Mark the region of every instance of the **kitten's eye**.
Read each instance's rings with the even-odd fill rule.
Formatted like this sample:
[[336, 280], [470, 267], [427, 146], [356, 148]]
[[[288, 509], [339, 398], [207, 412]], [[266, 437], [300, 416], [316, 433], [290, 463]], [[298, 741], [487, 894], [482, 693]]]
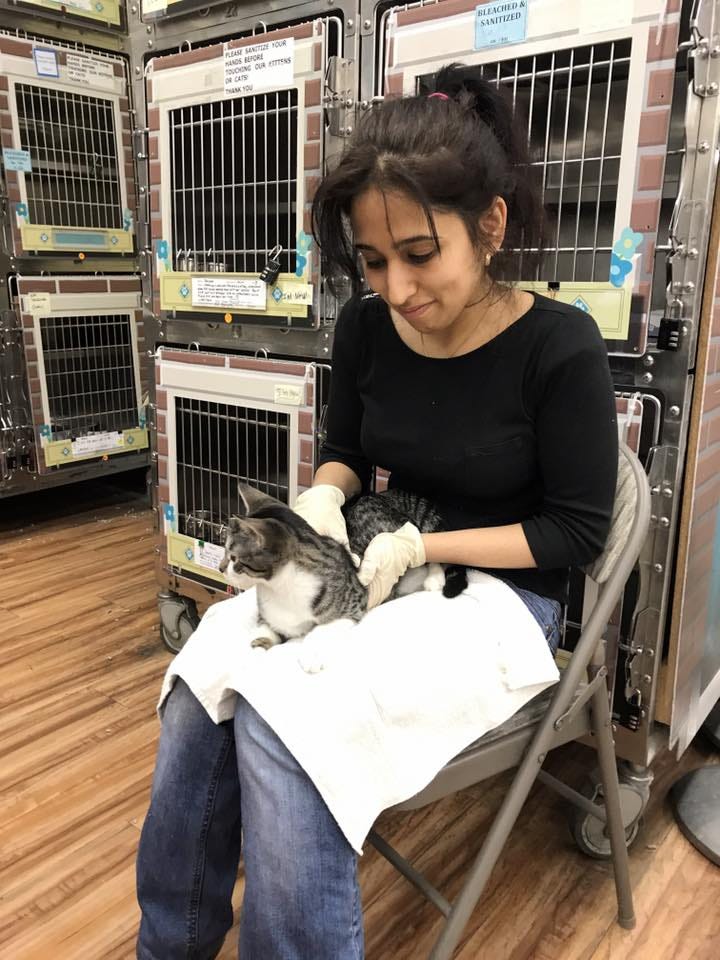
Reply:
[[233, 563], [235, 563], [237, 560], [237, 556], [231, 554], [230, 558]]

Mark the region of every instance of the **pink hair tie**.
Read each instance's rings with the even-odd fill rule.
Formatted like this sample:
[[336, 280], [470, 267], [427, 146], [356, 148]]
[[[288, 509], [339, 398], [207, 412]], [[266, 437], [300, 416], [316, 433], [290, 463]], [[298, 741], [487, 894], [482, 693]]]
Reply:
[[428, 99], [434, 98], [438, 98], [447, 101], [451, 99], [447, 94], [440, 92], [435, 92], [428, 95]]

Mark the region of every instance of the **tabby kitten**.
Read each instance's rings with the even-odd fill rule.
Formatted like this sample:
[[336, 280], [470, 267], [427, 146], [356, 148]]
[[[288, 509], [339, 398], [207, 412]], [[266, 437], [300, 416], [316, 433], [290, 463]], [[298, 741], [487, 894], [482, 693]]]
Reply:
[[[343, 508], [350, 544], [350, 551], [333, 539], [319, 534], [287, 505], [245, 484], [238, 487], [247, 515], [230, 518], [224, 556], [219, 568], [229, 582], [242, 587], [248, 586], [247, 577], [256, 582], [259, 632], [250, 645], [268, 648], [286, 640], [304, 636], [314, 627], [342, 619], [358, 622], [367, 610], [367, 588], [360, 583], [350, 552], [362, 556], [373, 537], [381, 532], [396, 530], [409, 520], [423, 533], [436, 532], [442, 529], [440, 517], [431, 504], [419, 497], [399, 491], [353, 497]], [[424, 588], [443, 589], [445, 596], [456, 596], [467, 584], [464, 568], [450, 567], [444, 576], [440, 565], [425, 566], [407, 572], [393, 589], [390, 599]]]

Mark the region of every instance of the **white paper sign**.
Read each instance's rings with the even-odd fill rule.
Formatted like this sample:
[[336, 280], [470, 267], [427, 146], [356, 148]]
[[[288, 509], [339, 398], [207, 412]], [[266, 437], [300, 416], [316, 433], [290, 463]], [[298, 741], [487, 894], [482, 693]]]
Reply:
[[51, 77], [58, 78], [59, 74], [56, 51], [50, 49], [36, 48], [33, 49], [36, 72], [39, 77]]
[[67, 53], [66, 80], [90, 86], [106, 88], [114, 84], [114, 74], [112, 62]]
[[90, 453], [105, 451], [124, 446], [124, 439], [122, 433], [114, 432], [97, 433], [89, 434], [72, 441], [72, 451], [74, 455], [84, 455]]
[[222, 307], [230, 309], [265, 309], [267, 304], [267, 285], [259, 279], [228, 279], [201, 277], [192, 277], [192, 305]]
[[231, 49], [226, 46], [224, 52], [224, 89], [226, 95], [237, 94], [252, 94], [260, 91], [287, 88], [293, 85], [294, 77], [294, 38], [290, 37], [255, 45]]
[[31, 292], [24, 295], [25, 307], [25, 312], [34, 315], [46, 315], [50, 313], [51, 309], [51, 301], [49, 293], [39, 292]]
[[194, 562], [198, 565], [217, 571], [223, 558], [225, 552], [223, 548], [214, 544], [200, 541], [196, 541], [194, 548]]
[[166, 10], [167, 6], [168, 0], [142, 0], [142, 15]]
[[274, 387], [274, 403], [281, 404], [299, 406], [303, 403], [303, 391], [302, 387], [292, 384], [276, 384]]
[[312, 284], [304, 284], [295, 286], [283, 291], [282, 303], [300, 305], [312, 305], [313, 301], [313, 288]]

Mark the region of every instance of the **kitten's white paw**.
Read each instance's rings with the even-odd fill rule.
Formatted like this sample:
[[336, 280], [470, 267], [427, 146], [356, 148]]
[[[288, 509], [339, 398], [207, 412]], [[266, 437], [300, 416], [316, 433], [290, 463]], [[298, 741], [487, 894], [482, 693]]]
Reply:
[[298, 662], [301, 668], [308, 674], [314, 674], [323, 671], [331, 662], [333, 657], [337, 656], [341, 650], [342, 639], [348, 636], [349, 632], [355, 626], [354, 622], [348, 618], [343, 618], [329, 623], [315, 626], [306, 636], [301, 643], [301, 647], [298, 657]]
[[445, 584], [445, 573], [443, 567], [437, 563], [432, 563], [428, 565], [428, 570], [425, 578], [423, 582], [423, 589], [427, 591], [436, 592], [442, 591]]
[[298, 662], [302, 670], [307, 674], [316, 674], [324, 670], [326, 665], [325, 651], [314, 647], [302, 650], [298, 658]]

